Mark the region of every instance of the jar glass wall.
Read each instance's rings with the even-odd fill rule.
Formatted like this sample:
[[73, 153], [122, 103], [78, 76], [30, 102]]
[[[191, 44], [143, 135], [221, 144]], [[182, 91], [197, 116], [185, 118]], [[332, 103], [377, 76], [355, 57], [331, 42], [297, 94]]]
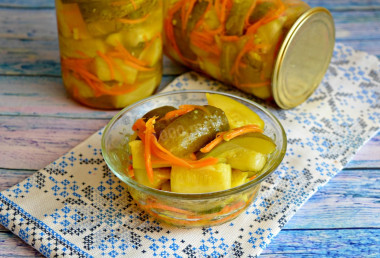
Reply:
[[278, 51], [287, 33], [298, 18], [310, 8], [307, 4], [299, 0], [247, 0], [243, 1], [227, 0], [173, 0], [166, 1], [164, 6], [165, 52], [171, 58], [221, 81], [264, 99], [271, 98], [271, 80]]
[[85, 105], [97, 108], [112, 109], [119, 109], [146, 97], [152, 94], [160, 83], [162, 75], [162, 29], [163, 11], [162, 0], [129, 0], [123, 1], [115, 0], [101, 1], [91, 0], [87, 1], [79, 0], [55, 0], [61, 61], [62, 78], [65, 88], [74, 99]]

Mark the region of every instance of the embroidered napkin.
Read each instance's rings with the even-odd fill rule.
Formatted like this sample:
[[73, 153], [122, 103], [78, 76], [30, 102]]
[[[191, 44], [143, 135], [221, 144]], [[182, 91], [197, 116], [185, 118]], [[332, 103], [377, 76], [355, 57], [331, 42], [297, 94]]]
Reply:
[[[281, 165], [263, 184], [257, 199], [247, 210], [236, 219], [226, 224], [208, 228], [180, 229], [157, 222], [138, 208], [123, 184], [110, 172], [101, 155], [100, 139], [102, 131], [98, 132], [54, 162], [36, 173], [31, 177], [0, 194], [0, 223], [10, 230], [47, 257], [65, 256], [84, 257], [249, 257], [258, 256], [285, 224], [306, 201], [333, 176], [341, 170], [359, 148], [380, 128], [380, 63], [377, 58], [338, 44], [335, 49], [334, 56], [326, 76], [317, 90], [305, 103], [291, 110], [280, 110], [270, 105], [266, 105], [279, 119], [285, 128], [288, 138], [288, 148], [287, 153]], [[201, 76], [191, 71], [176, 79], [164, 90], [193, 89], [209, 89], [228, 92], [251, 98], [243, 93]]]

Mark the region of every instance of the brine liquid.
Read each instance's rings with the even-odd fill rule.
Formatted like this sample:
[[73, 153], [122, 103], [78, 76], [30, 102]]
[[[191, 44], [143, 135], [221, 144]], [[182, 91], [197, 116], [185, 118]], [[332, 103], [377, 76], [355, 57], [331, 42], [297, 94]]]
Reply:
[[72, 97], [83, 104], [93, 107], [111, 109], [122, 108], [134, 102], [151, 95], [160, 83], [162, 74], [162, 29], [163, 13], [162, 0], [110, 0], [106, 1], [62, 0], [55, 0], [56, 8], [62, 72], [63, 83]]
[[224, 0], [174, 0], [164, 2], [165, 15], [164, 24], [165, 37], [164, 51], [170, 57], [194, 69], [205, 73], [212, 77], [228, 84], [236, 86], [242, 90], [264, 99], [271, 98], [270, 84], [275, 60], [279, 49], [288, 31], [300, 15], [310, 8], [307, 4], [299, 0], [246, 0], [242, 1]]

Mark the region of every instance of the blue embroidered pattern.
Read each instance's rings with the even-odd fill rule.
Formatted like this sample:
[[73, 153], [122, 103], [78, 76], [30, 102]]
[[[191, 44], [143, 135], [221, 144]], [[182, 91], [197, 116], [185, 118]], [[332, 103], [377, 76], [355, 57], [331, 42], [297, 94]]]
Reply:
[[165, 91], [184, 89], [207, 89], [229, 92], [255, 100], [267, 106], [279, 119], [285, 128], [288, 138], [288, 149], [283, 162], [279, 167], [263, 184], [257, 200], [238, 218], [221, 226], [192, 229], [180, 229], [157, 222], [139, 209], [128, 192], [126, 185], [113, 175], [103, 160], [100, 149], [101, 130], [83, 143], [31, 177], [0, 194], [0, 223], [47, 257], [62, 257], [66, 256], [83, 257], [245, 257], [255, 257], [264, 249], [303, 203], [333, 176], [340, 171], [362, 144], [380, 127], [380, 63], [376, 58], [338, 44], [335, 49], [333, 60], [323, 82], [307, 102], [291, 110], [280, 110], [269, 104], [192, 72], [186, 74], [176, 79]]

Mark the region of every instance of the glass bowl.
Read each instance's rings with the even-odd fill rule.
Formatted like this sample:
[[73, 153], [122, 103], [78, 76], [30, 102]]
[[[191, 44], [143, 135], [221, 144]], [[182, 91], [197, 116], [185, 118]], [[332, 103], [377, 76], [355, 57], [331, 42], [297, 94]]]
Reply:
[[[285, 133], [281, 124], [270, 112], [260, 105], [248, 100], [231, 94], [202, 90], [190, 90], [188, 91], [176, 91], [158, 94], [140, 101], [123, 109], [109, 122], [102, 135], [102, 153], [106, 163], [112, 171], [119, 179], [127, 184], [129, 192], [142, 209], [155, 218], [169, 224], [181, 227], [196, 227], [222, 224], [235, 218], [247, 208], [257, 196], [262, 181], [275, 171], [285, 155], [287, 142]], [[242, 185], [226, 190], [208, 193], [194, 194], [177, 193], [159, 190], [142, 185], [128, 176], [128, 168], [130, 156], [128, 143], [130, 137], [133, 133], [132, 126], [136, 120], [152, 109], [166, 105], [177, 107], [183, 104], [203, 105], [207, 104], [206, 93], [221, 94], [229, 97], [247, 106], [259, 115], [265, 122], [264, 134], [272, 138], [276, 145], [276, 149], [269, 157], [267, 163], [257, 177]]]

